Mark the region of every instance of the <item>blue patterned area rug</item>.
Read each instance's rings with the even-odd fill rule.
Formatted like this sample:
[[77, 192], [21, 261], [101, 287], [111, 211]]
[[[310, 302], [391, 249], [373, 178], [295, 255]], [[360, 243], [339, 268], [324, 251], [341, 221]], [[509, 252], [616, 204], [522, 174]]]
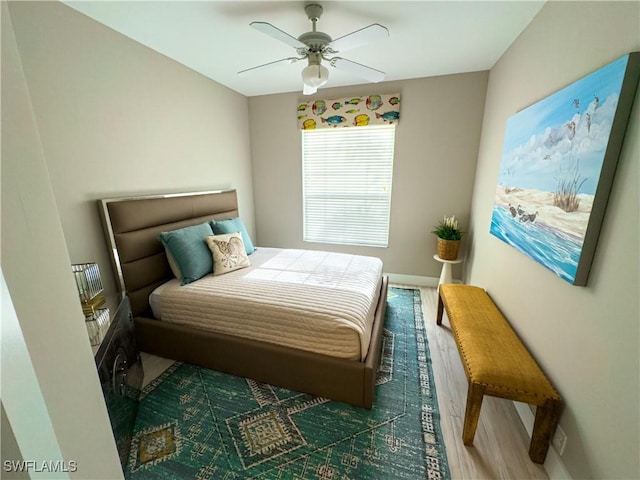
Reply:
[[291, 391], [187, 364], [176, 363], [142, 391], [126, 474], [126, 479], [197, 479], [364, 480], [449, 479], [450, 475], [439, 420], [437, 401], [429, 351], [423, 323], [419, 290], [389, 289], [382, 358], [378, 374], [376, 399], [372, 411]]

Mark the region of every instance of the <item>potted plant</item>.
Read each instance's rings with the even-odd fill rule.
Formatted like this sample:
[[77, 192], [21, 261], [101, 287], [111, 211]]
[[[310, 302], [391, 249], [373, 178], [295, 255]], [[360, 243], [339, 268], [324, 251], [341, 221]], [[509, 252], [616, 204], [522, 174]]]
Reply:
[[444, 260], [456, 260], [458, 255], [461, 238], [465, 234], [458, 227], [458, 222], [454, 215], [450, 217], [444, 216], [444, 218], [436, 228], [432, 231], [438, 238], [438, 256]]

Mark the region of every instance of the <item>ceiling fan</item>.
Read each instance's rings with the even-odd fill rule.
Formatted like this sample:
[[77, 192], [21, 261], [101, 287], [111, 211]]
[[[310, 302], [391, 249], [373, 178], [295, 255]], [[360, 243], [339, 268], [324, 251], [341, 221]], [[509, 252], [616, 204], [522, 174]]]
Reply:
[[312, 24], [312, 31], [304, 33], [297, 38], [266, 22], [253, 21], [249, 26], [295, 48], [299, 56], [286, 58], [240, 71], [238, 75], [242, 75], [260, 69], [272, 67], [284, 63], [293, 63], [304, 59], [308, 59], [308, 66], [302, 70], [303, 88], [303, 94], [308, 95], [316, 93], [317, 89], [327, 83], [329, 74], [328, 69], [321, 64], [323, 60], [333, 67], [375, 83], [383, 80], [385, 76], [384, 72], [338, 56], [328, 57], [344, 51], [361, 46], [373, 41], [389, 37], [388, 28], [376, 23], [372, 24], [333, 40], [328, 34], [316, 30], [316, 24], [322, 15], [323, 9], [321, 5], [312, 3], [305, 6], [305, 11]]

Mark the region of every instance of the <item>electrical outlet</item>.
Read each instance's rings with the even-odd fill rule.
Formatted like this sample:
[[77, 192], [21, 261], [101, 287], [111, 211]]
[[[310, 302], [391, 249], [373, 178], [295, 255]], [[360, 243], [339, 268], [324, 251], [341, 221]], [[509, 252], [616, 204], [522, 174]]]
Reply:
[[563, 430], [558, 425], [552, 440], [552, 444], [555, 449], [559, 455], [563, 454], [567, 441], [567, 437]]

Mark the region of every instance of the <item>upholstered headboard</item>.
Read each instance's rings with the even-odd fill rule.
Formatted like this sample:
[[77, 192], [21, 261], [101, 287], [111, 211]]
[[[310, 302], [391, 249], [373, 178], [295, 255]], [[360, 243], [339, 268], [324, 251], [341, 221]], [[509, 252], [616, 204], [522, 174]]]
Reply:
[[134, 316], [147, 313], [149, 309], [148, 297], [155, 288], [173, 277], [172, 273], [167, 261], [164, 248], [158, 239], [159, 233], [202, 223], [209, 220], [219, 220], [238, 216], [237, 196], [235, 189], [215, 191], [105, 199], [98, 200], [99, 207], [119, 291], [126, 292], [130, 300]]

